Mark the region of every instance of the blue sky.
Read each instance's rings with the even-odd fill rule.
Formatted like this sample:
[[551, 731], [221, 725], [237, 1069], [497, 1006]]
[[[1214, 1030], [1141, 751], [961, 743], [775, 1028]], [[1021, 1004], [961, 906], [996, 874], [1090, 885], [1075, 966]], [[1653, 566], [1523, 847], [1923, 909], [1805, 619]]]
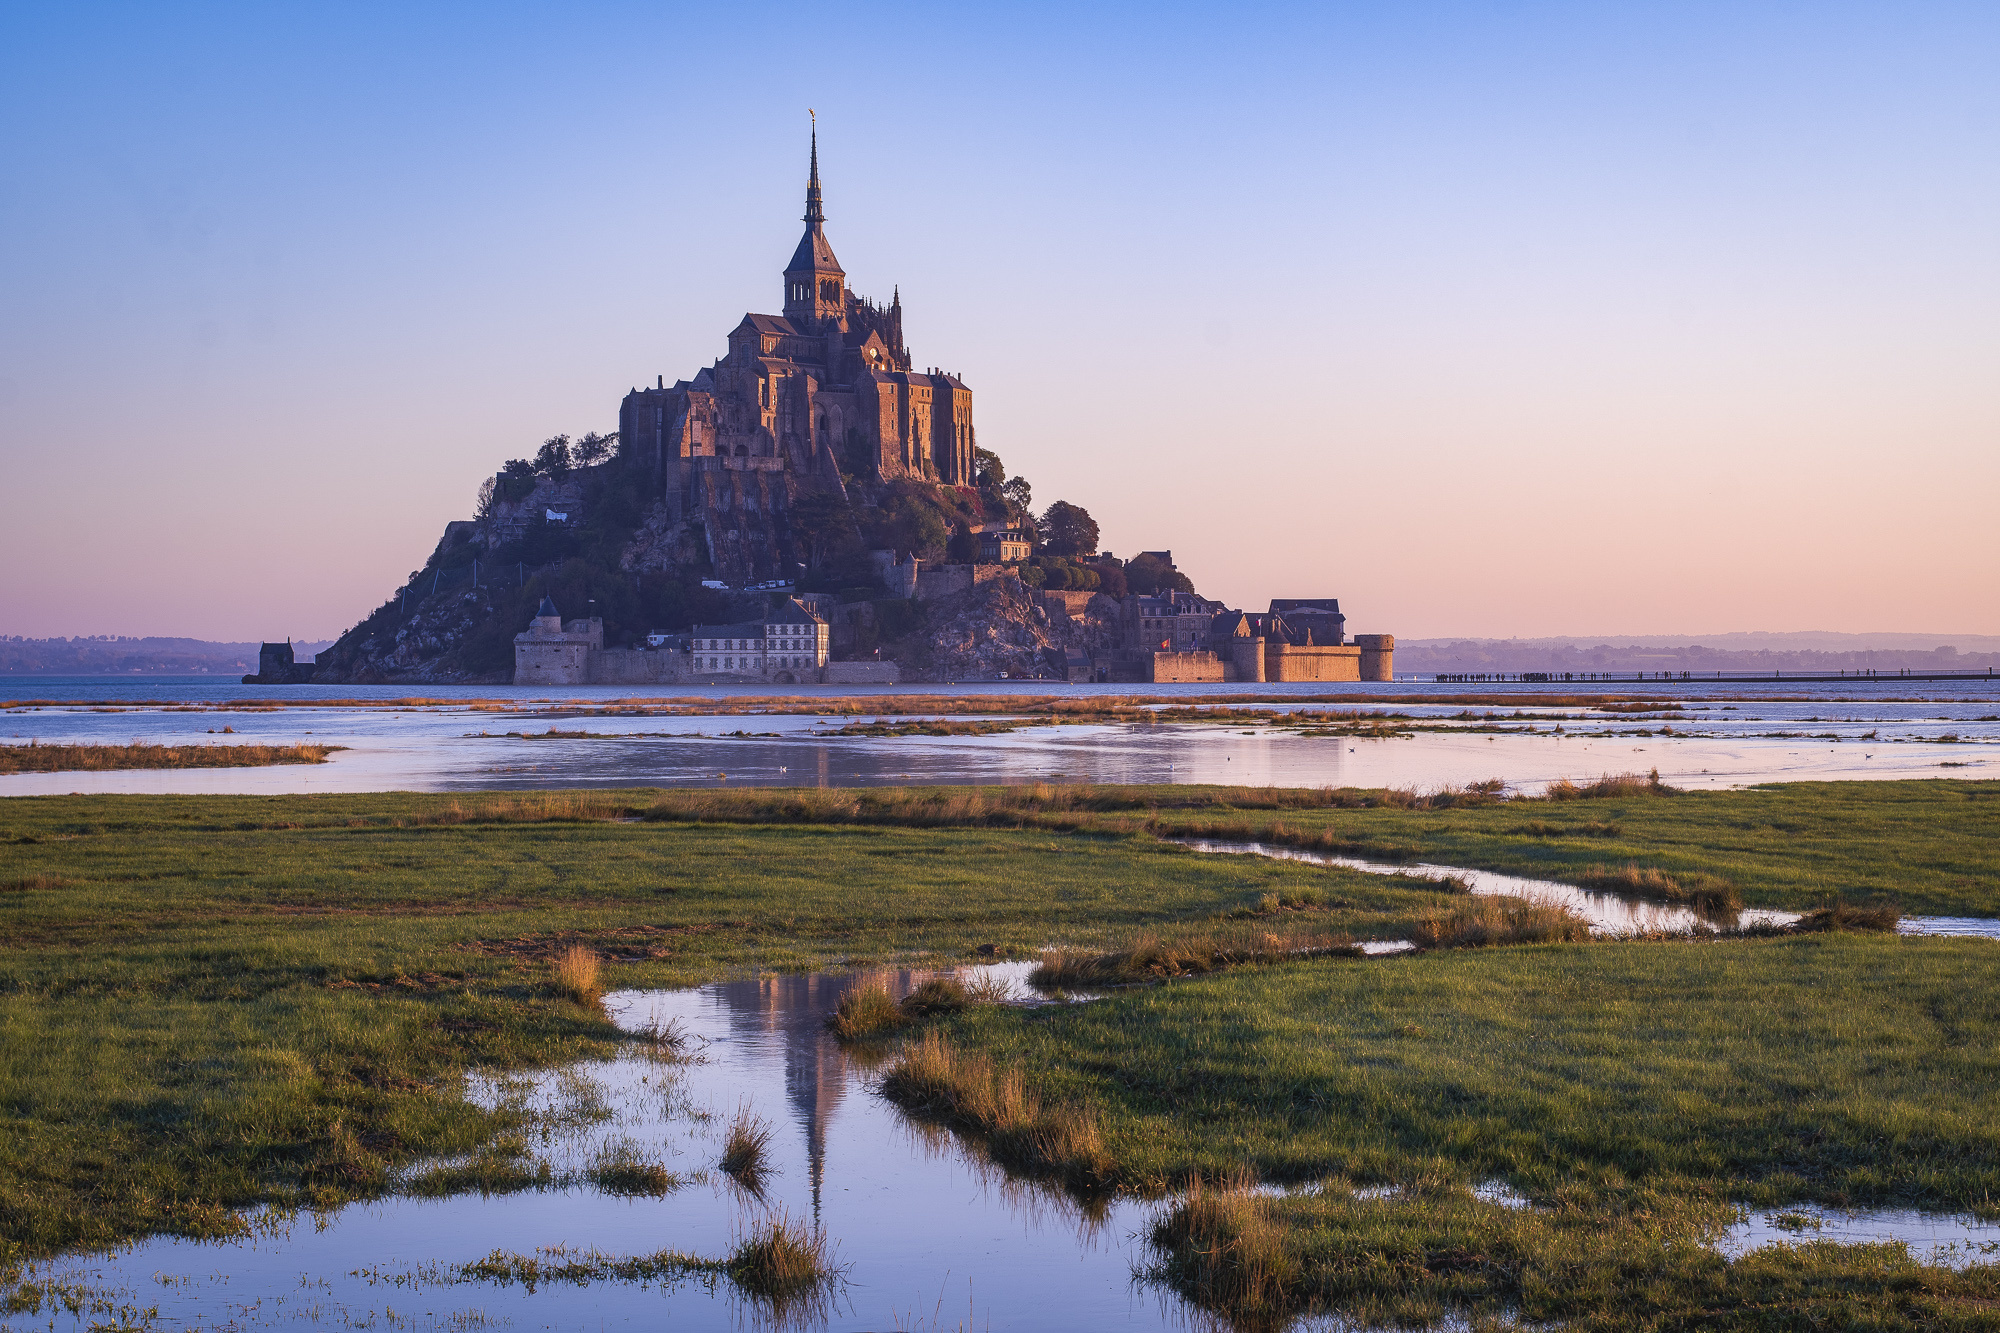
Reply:
[[480, 476], [556, 431], [609, 430], [628, 386], [693, 374], [745, 310], [775, 310], [801, 207], [807, 105], [819, 110], [830, 235], [857, 291], [902, 288], [914, 358], [967, 377], [982, 440], [1050, 499], [1090, 507], [1113, 551], [1170, 546], [1204, 592], [1255, 607], [1274, 596], [1341, 595], [1355, 630], [1420, 635], [1832, 629], [2000, 633], [1991, 551], [2000, 481], [2000, 10], [1990, 5], [1354, 4], [1287, 7], [295, 6], [11, 6], [0, 21], [0, 439], [12, 487], [0, 632], [330, 636], [380, 601], [469, 507]]

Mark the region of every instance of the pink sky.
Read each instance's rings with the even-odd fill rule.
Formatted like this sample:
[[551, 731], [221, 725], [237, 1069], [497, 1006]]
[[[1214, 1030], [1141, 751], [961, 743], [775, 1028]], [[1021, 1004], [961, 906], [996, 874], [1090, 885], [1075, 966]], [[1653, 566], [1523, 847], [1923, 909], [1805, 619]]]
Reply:
[[[612, 5], [556, 14], [208, 11], [106, 23], [56, 10], [2, 19], [0, 437], [10, 481], [0, 633], [331, 637], [423, 563], [446, 520], [468, 516], [480, 477], [552, 433], [610, 429], [629, 385], [694, 374], [745, 310], [774, 310], [798, 225], [806, 102], [820, 110], [829, 233], [857, 291], [882, 298], [900, 283], [915, 361], [961, 372], [975, 390], [980, 438], [1049, 500], [1089, 507], [1113, 552], [1170, 546], [1204, 593], [1250, 607], [1276, 596], [1339, 595], [1355, 632], [1519, 636], [1815, 629], [2000, 633], [1993, 553], [2000, 479], [2000, 16], [1985, 6], [1828, 6], [1609, 11], [1597, 6], [1252, 9], [1222, 29], [1207, 8], [946, 17], [829, 35], [825, 79], [774, 80], [763, 16], [705, 13], [675, 18], [671, 40], [705, 53], [672, 81], [618, 77], [654, 16]], [[854, 69], [901, 70], [875, 88]]]

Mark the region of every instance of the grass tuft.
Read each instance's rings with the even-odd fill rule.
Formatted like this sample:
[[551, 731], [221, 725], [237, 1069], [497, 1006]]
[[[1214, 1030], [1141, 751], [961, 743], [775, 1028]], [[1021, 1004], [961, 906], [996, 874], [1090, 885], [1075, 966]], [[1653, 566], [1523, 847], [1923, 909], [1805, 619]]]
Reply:
[[840, 1274], [824, 1231], [780, 1210], [741, 1239], [728, 1262], [728, 1276], [739, 1289], [768, 1303], [781, 1317], [781, 1322], [811, 1327], [810, 1313], [827, 1295]]
[[1740, 910], [1744, 904], [1741, 893], [1734, 885], [1717, 876], [1696, 872], [1674, 876], [1656, 868], [1628, 864], [1620, 870], [1594, 865], [1577, 877], [1576, 882], [1585, 889], [1689, 906], [1703, 913], [1728, 913]]
[[925, 1019], [958, 1013], [972, 1006], [1003, 1003], [1007, 996], [1007, 985], [997, 978], [981, 977], [969, 982], [955, 976], [939, 976], [926, 979], [899, 1002], [892, 1001], [886, 988], [878, 983], [865, 984], [845, 993], [826, 1024], [841, 1040], [854, 1041], [886, 1036]]
[[1029, 977], [1030, 984], [1043, 989], [1064, 990], [1135, 984], [1172, 977], [1198, 975], [1234, 967], [1280, 963], [1304, 957], [1330, 955], [1361, 956], [1352, 937], [1306, 926], [1282, 932], [1262, 927], [1245, 927], [1165, 937], [1146, 934], [1127, 947], [1104, 952], [1060, 950], [1047, 955]]
[[1419, 949], [1475, 948], [1494, 945], [1589, 941], [1591, 937], [1588, 921], [1567, 907], [1517, 898], [1493, 896], [1471, 898], [1448, 911], [1424, 916], [1410, 938]]
[[740, 1107], [727, 1133], [719, 1164], [721, 1169], [753, 1193], [761, 1189], [769, 1170], [767, 1155], [774, 1131], [768, 1123], [745, 1107]]
[[605, 1193], [626, 1196], [663, 1196], [679, 1188], [685, 1182], [660, 1163], [645, 1156], [636, 1144], [628, 1140], [618, 1140], [605, 1146], [586, 1173], [591, 1182]]
[[1110, 1183], [1115, 1168], [1094, 1113], [1081, 1107], [1046, 1103], [1025, 1082], [1019, 1069], [1002, 1069], [984, 1055], [963, 1053], [933, 1031], [905, 1050], [884, 1078], [883, 1093], [902, 1106], [982, 1135], [994, 1160], [1024, 1174], [1051, 1176], [1078, 1187], [1098, 1189]]
[[1891, 905], [1867, 906], [1838, 902], [1832, 905], [1807, 912], [1790, 928], [1797, 933], [1813, 933], [1835, 931], [1853, 931], [1895, 933], [1898, 929], [1902, 915], [1901, 910]]
[[553, 984], [559, 993], [579, 1004], [588, 1007], [593, 1006], [601, 999], [603, 992], [600, 975], [600, 963], [596, 953], [581, 946], [573, 946], [552, 964]]
[[1155, 1224], [1150, 1241], [1165, 1256], [1160, 1274], [1199, 1308], [1226, 1314], [1236, 1327], [1283, 1327], [1295, 1310], [1300, 1265], [1288, 1246], [1286, 1227], [1273, 1216], [1271, 1204], [1254, 1193], [1255, 1179], [1247, 1169], [1239, 1169], [1213, 1184], [1192, 1180], [1180, 1202]]
[[854, 1041], [887, 1035], [901, 1026], [902, 1014], [885, 987], [879, 984], [867, 984], [848, 991], [841, 996], [834, 1013], [828, 1020], [828, 1027], [842, 1040]]
[[1602, 776], [1593, 783], [1579, 785], [1567, 779], [1561, 779], [1548, 785], [1540, 799], [1552, 802], [1586, 799], [1612, 799], [1651, 796], [1669, 796], [1683, 794], [1681, 789], [1664, 784], [1660, 779], [1658, 768], [1653, 768], [1646, 777], [1633, 773]]

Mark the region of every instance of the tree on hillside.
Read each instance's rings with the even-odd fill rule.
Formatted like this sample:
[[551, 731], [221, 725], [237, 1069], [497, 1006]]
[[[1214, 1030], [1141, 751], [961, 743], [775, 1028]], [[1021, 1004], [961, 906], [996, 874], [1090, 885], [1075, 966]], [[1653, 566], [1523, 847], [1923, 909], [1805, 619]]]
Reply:
[[478, 488], [475, 513], [477, 518], [484, 519], [490, 516], [496, 498], [498, 487], [498, 478], [490, 476], [483, 480]]
[[978, 486], [983, 489], [998, 489], [1004, 485], [1007, 480], [1006, 470], [998, 455], [988, 450], [975, 448], [975, 473]]
[[898, 500], [893, 525], [898, 543], [912, 554], [927, 561], [935, 562], [943, 557], [950, 539], [950, 530], [936, 509], [915, 499], [904, 497]]
[[1042, 544], [1052, 554], [1070, 557], [1089, 555], [1096, 551], [1099, 535], [1098, 525], [1084, 508], [1058, 500], [1041, 516], [1040, 531]]
[[837, 550], [854, 536], [855, 521], [849, 505], [840, 494], [829, 487], [818, 487], [799, 496], [787, 512], [791, 529], [797, 537], [808, 567], [815, 570], [826, 564]]
[[1192, 594], [1195, 590], [1191, 579], [1157, 556], [1149, 553], [1136, 557], [1125, 565], [1126, 579], [1131, 592], [1146, 595], [1172, 591], [1178, 591]]
[[544, 442], [536, 456], [534, 467], [537, 472], [554, 480], [560, 480], [571, 471], [573, 464], [569, 437], [565, 433], [550, 437]]
[[1021, 476], [1012, 476], [1001, 487], [1001, 494], [1010, 508], [1017, 515], [1032, 519], [1032, 487], [1026, 478]]
[[513, 459], [506, 462], [498, 475], [497, 496], [500, 500], [516, 501], [526, 498], [533, 490], [536, 483], [536, 474], [534, 465], [526, 459]]
[[605, 436], [589, 431], [574, 445], [573, 456], [575, 463], [581, 466], [595, 465], [608, 458], [618, 437], [617, 431]]

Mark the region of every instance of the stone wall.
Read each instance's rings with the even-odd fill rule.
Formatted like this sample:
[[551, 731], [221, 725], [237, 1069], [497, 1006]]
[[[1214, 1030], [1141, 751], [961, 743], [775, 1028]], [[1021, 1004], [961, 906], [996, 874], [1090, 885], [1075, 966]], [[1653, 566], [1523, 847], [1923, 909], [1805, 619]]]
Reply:
[[1084, 612], [1092, 598], [1100, 594], [1092, 590], [1063, 589], [1059, 590], [1038, 590], [1038, 598], [1051, 616], [1060, 614], [1073, 620]]
[[920, 569], [921, 563], [914, 555], [903, 563], [896, 563], [895, 551], [871, 550], [869, 554], [879, 580], [885, 589], [887, 596], [894, 598], [922, 597], [923, 575]]
[[1156, 652], [1151, 655], [1148, 680], [1155, 683], [1220, 683], [1232, 678], [1231, 665], [1211, 651], [1190, 652]]
[[1267, 642], [1265, 652], [1265, 680], [1273, 682], [1357, 682], [1362, 679], [1361, 664], [1362, 651], [1358, 646], [1313, 645], [1301, 646], [1280, 642]]
[[936, 567], [917, 573], [913, 596], [920, 601], [935, 600], [967, 592], [980, 585], [992, 582], [1008, 572], [1006, 566], [999, 564], [955, 564]]
[[1390, 681], [1394, 680], [1393, 665], [1394, 636], [1385, 635], [1354, 635], [1354, 643], [1361, 651], [1360, 678], [1365, 681]]
[[592, 684], [645, 684], [683, 682], [693, 679], [690, 655], [676, 650], [607, 649], [592, 653], [587, 664], [588, 682]]
[[589, 665], [593, 650], [587, 641], [580, 639], [553, 639], [541, 642], [516, 642], [514, 684], [530, 686], [580, 685], [589, 681]]

